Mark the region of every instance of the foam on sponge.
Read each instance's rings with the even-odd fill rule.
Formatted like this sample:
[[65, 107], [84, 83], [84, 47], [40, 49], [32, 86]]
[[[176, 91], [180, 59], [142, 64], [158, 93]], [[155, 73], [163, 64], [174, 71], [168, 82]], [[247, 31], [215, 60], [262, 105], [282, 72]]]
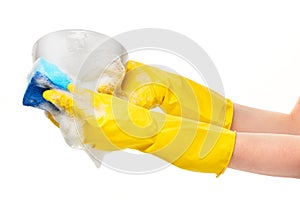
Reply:
[[35, 63], [35, 66], [30, 76], [28, 85], [25, 93], [23, 99], [23, 105], [35, 107], [44, 110], [52, 112], [58, 111], [58, 109], [51, 103], [47, 101], [43, 98], [43, 92], [50, 89], [59, 89], [67, 91], [67, 86], [71, 83], [71, 79], [55, 65], [50, 63], [43, 58], [39, 58]]

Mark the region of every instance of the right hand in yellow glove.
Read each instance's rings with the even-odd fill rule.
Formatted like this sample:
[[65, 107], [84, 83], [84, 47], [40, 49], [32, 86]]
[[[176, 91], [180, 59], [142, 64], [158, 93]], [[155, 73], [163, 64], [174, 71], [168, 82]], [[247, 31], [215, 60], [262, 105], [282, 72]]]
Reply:
[[[78, 129], [85, 144], [89, 144], [92, 148], [109, 151], [118, 150], [128, 148], [135, 149], [147, 153], [151, 153], [181, 168], [194, 171], [205, 172], [220, 174], [225, 170], [230, 160], [233, 151], [235, 140], [235, 133], [221, 127], [185, 118], [151, 111], [118, 98], [111, 95], [95, 93], [87, 90], [76, 89], [72, 90], [72, 94], [56, 90], [49, 90], [44, 92], [43, 97], [52, 103], [56, 106], [64, 109], [66, 113], [78, 121]], [[210, 136], [219, 138], [216, 143], [211, 143], [206, 141]]]
[[131, 103], [147, 108], [158, 106], [163, 109], [166, 113], [191, 119], [204, 122], [211, 123], [215, 125], [230, 129], [233, 115], [233, 104], [229, 99], [225, 99], [223, 96], [208, 88], [184, 77], [158, 69], [158, 68], [149, 66], [141, 63], [129, 60], [126, 65], [127, 71], [124, 79], [122, 83], [122, 89]]

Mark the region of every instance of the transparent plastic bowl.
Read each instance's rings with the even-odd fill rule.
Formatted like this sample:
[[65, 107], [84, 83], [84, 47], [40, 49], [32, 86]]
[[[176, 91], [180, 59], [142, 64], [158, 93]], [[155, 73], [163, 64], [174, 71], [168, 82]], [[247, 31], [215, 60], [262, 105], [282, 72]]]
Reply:
[[[87, 84], [89, 89], [94, 89], [101, 81], [101, 77], [116, 84], [122, 79], [125, 73], [125, 69], [124, 65], [127, 61], [127, 53], [124, 47], [120, 43], [106, 35], [91, 31], [76, 29], [71, 29], [67, 30], [62, 30], [50, 33], [42, 37], [34, 44], [32, 53], [33, 61], [35, 61], [39, 58], [43, 57], [49, 62], [58, 66], [63, 71], [68, 74], [70, 78], [72, 78], [74, 82], [80, 82], [80, 84]], [[106, 76], [108, 74], [116, 77], [110, 77], [110, 81]], [[113, 62], [120, 62], [117, 66]], [[117, 73], [109, 73], [114, 70]]]

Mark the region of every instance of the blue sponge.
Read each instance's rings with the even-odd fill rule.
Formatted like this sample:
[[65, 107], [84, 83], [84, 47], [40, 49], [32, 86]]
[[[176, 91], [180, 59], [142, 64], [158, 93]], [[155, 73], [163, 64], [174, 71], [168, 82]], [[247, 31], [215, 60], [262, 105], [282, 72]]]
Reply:
[[25, 93], [23, 99], [23, 105], [35, 107], [44, 110], [52, 112], [58, 110], [53, 104], [45, 100], [42, 95], [44, 91], [51, 89], [59, 89], [67, 91], [67, 86], [71, 83], [71, 79], [64, 73], [55, 65], [48, 62], [45, 59], [41, 58], [36, 61], [34, 69], [29, 79], [29, 82]]

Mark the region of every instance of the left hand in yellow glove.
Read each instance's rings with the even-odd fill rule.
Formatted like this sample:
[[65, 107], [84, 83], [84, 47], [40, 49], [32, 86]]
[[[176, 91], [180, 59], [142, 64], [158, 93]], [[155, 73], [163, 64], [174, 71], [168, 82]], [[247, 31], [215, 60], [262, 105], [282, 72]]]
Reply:
[[[225, 170], [230, 160], [233, 151], [235, 140], [235, 133], [221, 127], [185, 118], [151, 111], [128, 102], [108, 94], [95, 93], [87, 90], [75, 89], [72, 94], [56, 90], [49, 90], [44, 92], [43, 97], [58, 107], [63, 108], [67, 114], [73, 117], [77, 120], [79, 125], [78, 129], [85, 144], [89, 144], [92, 148], [109, 151], [118, 150], [128, 148], [135, 149], [147, 153], [151, 153], [181, 168], [194, 171], [205, 172], [220, 174]], [[204, 142], [210, 136], [217, 135], [219, 140], [215, 143]]]
[[[212, 124], [230, 129], [232, 121], [233, 111], [233, 106], [232, 102], [216, 92], [202, 85], [184, 77], [173, 73], [167, 72], [158, 68], [134, 61], [129, 60], [126, 65], [127, 71], [122, 84], [122, 90], [125, 94], [131, 103], [147, 108], [158, 106], [163, 109], [166, 113]], [[101, 88], [99, 88], [101, 93]]]

